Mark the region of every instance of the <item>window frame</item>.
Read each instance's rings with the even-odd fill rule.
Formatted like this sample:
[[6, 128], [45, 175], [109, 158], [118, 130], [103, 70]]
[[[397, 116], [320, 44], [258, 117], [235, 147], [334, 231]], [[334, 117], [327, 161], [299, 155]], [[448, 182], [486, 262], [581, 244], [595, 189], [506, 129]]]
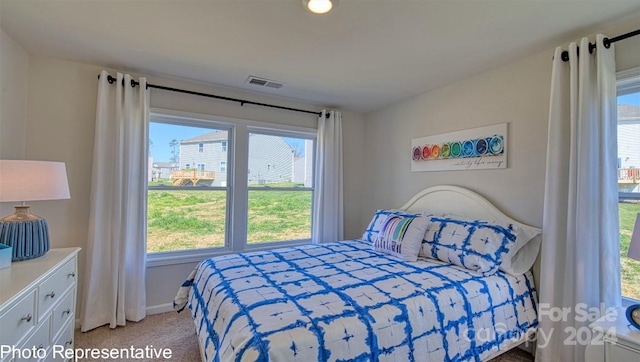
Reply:
[[[620, 71], [616, 73], [616, 97], [636, 93], [640, 93], [640, 67], [636, 67], [628, 70]], [[618, 195], [619, 200], [628, 199], [640, 200], [640, 192], [620, 192], [619, 190]], [[627, 307], [633, 304], [640, 303], [640, 300], [631, 298], [621, 295], [622, 306]], [[618, 125], [617, 119], [616, 124]]]
[[[226, 186], [209, 187], [208, 190], [227, 190], [225, 236], [225, 247], [177, 250], [162, 252], [146, 253], [146, 261], [147, 267], [151, 267], [198, 262], [206, 258], [228, 254], [252, 251], [269, 250], [286, 246], [297, 246], [311, 244], [311, 239], [257, 243], [252, 245], [247, 243], [248, 203], [248, 159], [249, 129], [260, 133], [281, 136], [300, 137], [313, 139], [317, 149], [317, 128], [242, 119], [151, 107], [149, 120], [154, 122], [215, 129], [228, 131], [227, 148], [227, 177]], [[316, 152], [314, 148], [313, 166], [316, 170]], [[145, 199], [149, 189], [148, 184], [145, 184]], [[316, 181], [315, 171], [312, 183], [315, 189]], [[314, 226], [312, 214], [312, 231]]]

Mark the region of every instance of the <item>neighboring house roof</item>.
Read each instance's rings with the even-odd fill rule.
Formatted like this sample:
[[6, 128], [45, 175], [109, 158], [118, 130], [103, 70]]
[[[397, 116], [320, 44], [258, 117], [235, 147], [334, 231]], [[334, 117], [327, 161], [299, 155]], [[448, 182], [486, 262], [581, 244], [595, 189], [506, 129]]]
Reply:
[[640, 106], [635, 105], [623, 104], [619, 104], [617, 108], [618, 116], [618, 121], [632, 121], [636, 120], [640, 121]]
[[153, 167], [162, 168], [179, 168], [179, 163], [167, 162], [153, 162]]
[[227, 131], [215, 131], [207, 133], [180, 141], [181, 144], [201, 142], [210, 141], [227, 141], [228, 137]]

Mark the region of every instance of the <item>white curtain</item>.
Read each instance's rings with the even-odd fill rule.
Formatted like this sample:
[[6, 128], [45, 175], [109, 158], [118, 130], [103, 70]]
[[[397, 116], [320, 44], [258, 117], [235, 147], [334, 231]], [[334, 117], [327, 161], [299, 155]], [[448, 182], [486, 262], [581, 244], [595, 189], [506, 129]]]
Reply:
[[113, 84], [108, 83], [108, 73], [104, 71], [100, 74], [97, 103], [90, 210], [83, 293], [83, 305], [81, 311], [81, 328], [84, 332], [108, 323], [111, 328], [125, 324], [127, 320], [138, 321], [145, 317], [146, 301], [145, 291], [146, 253], [145, 237], [147, 164], [149, 97], [145, 78], [138, 79], [139, 85], [132, 88], [130, 75], [117, 74], [117, 81]]
[[[537, 343], [536, 361], [584, 361], [585, 344], [582, 340], [591, 321], [582, 319], [584, 308], [616, 307], [620, 305], [620, 280], [617, 169], [617, 135], [615, 62], [613, 45], [608, 50], [603, 43], [604, 35], [598, 35], [596, 41], [597, 47], [593, 54], [589, 54], [589, 39], [583, 38], [579, 44], [571, 43], [568, 48], [569, 62], [561, 61], [561, 48], [556, 48], [553, 65], [548, 137], [546, 183], [544, 203], [543, 232], [539, 301], [540, 321]], [[569, 314], [564, 318], [556, 318], [553, 308], [568, 308]]]
[[318, 121], [318, 127], [316, 161], [316, 175], [315, 196], [313, 206], [313, 226], [312, 239], [314, 243], [319, 243], [343, 240], [344, 234], [343, 209], [343, 169], [342, 122], [341, 113], [336, 111], [322, 111]]

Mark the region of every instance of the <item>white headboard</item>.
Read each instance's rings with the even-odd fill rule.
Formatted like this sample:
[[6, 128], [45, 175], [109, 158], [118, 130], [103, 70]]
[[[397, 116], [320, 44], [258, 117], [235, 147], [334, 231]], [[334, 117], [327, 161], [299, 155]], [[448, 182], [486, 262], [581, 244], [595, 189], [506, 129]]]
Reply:
[[488, 220], [495, 220], [516, 225], [534, 235], [539, 234], [522, 248], [522, 255], [538, 255], [532, 269], [535, 285], [538, 286], [540, 262], [539, 254], [542, 238], [541, 233], [541, 229], [522, 223], [506, 215], [486, 199], [480, 195], [468, 189], [462, 187], [449, 185], [441, 185], [428, 188], [418, 193], [405, 204], [400, 209], [418, 212], [432, 213], [439, 215], [451, 214], [464, 217]]
[[436, 214], [440, 215], [449, 214], [472, 218], [501, 221], [517, 225], [524, 229], [529, 229], [533, 232], [541, 233], [540, 229], [520, 222], [507, 216], [482, 196], [468, 189], [462, 187], [449, 185], [440, 185], [427, 188], [417, 194], [401, 207], [403, 210], [416, 211]]

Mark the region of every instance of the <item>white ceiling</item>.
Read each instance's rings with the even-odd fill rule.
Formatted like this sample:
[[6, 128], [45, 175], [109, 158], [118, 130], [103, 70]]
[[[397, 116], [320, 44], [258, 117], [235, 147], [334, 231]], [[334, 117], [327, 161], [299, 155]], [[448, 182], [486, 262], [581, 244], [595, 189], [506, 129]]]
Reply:
[[[149, 74], [167, 75], [298, 99], [316, 104], [363, 112], [371, 111], [392, 103], [557, 45], [571, 36], [576, 36], [612, 20], [640, 10], [640, 0], [342, 0], [331, 13], [320, 16], [311, 14], [303, 9], [300, 0], [174, 0], [170, 1], [136, 0], [85, 1], [75, 0], [0, 0], [0, 26], [30, 53], [41, 54]], [[285, 87], [277, 91], [244, 84], [249, 74], [286, 83]]]

